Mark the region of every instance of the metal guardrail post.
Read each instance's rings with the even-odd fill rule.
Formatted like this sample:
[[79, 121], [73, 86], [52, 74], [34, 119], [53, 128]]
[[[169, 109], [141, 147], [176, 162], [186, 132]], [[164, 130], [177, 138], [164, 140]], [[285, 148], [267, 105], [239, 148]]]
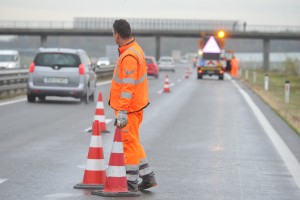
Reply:
[[264, 81], [264, 88], [267, 92], [269, 88], [269, 79], [268, 74], [265, 74]]
[[287, 80], [285, 83], [285, 104], [286, 102], [288, 105], [289, 102], [290, 97], [289, 99], [290, 96], [290, 82]]

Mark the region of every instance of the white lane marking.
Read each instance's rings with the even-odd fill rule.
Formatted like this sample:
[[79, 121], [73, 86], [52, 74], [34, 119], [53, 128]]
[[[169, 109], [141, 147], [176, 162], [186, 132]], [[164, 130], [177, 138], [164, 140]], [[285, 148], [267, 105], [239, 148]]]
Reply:
[[86, 165], [77, 165], [77, 168], [84, 169], [86, 168]]
[[60, 198], [71, 197], [75, 197], [82, 196], [82, 194], [78, 194], [66, 193], [56, 193], [52, 194], [49, 194], [44, 196], [44, 197], [49, 198]]
[[14, 100], [1, 103], [0, 102], [0, 106], [8, 105], [11, 104], [25, 101], [28, 99], [25, 98], [21, 98], [23, 99]]
[[276, 131], [261, 111], [255, 104], [249, 95], [233, 80], [234, 81], [232, 81], [235, 86], [242, 95], [254, 113], [258, 120], [261, 125], [277, 150], [281, 157], [285, 163], [292, 176], [293, 176], [298, 188], [300, 188], [300, 165], [298, 161], [288, 147], [284, 142]]
[[106, 124], [108, 124], [114, 120], [112, 119], [106, 119]]
[[[86, 129], [85, 128], [84, 132], [91, 132], [92, 131], [92, 127], [90, 127]], [[105, 120], [106, 124], [108, 124], [114, 120], [112, 119], [107, 119]]]
[[[23, 99], [14, 100], [0, 103], [0, 106], [2, 106], [16, 103], [25, 101], [28, 99], [26, 98], [21, 98]], [[98, 86], [109, 84], [111, 83], [111, 80], [107, 80], [109, 81], [105, 81], [103, 82], [97, 83], [97, 87]]]
[[0, 184], [8, 180], [9, 179], [0, 179]]
[[109, 84], [113, 81], [110, 80], [106, 81], [97, 83], [97, 87], [98, 86]]
[[[86, 169], [86, 164], [81, 164], [83, 165], [77, 165], [77, 168], [84, 169]], [[105, 165], [105, 169], [108, 169], [109, 166], [107, 165]]]
[[183, 80], [179, 78], [177, 81], [180, 82]]

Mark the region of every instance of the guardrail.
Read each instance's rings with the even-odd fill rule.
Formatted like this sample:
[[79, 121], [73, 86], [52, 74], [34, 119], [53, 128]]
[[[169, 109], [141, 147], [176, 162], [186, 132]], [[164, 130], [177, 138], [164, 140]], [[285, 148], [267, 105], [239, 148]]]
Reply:
[[[0, 96], [2, 97], [9, 96], [12, 92], [17, 93], [22, 93], [26, 92], [27, 86], [28, 73], [28, 69], [17, 69], [13, 70], [0, 70]], [[109, 67], [97, 68], [94, 70], [97, 75], [98, 80], [102, 78], [107, 78], [112, 76], [114, 68], [114, 66], [107, 66]]]

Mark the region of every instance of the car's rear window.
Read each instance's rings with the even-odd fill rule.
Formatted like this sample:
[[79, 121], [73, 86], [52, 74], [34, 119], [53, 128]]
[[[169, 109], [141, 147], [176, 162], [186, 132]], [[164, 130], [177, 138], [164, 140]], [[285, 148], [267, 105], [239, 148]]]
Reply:
[[170, 58], [163, 58], [159, 61], [164, 62], [172, 62], [172, 59]]
[[35, 65], [40, 66], [47, 66], [54, 67], [52, 66], [69, 67], [77, 67], [81, 64], [80, 61], [79, 56], [75, 54], [63, 53], [50, 53], [46, 52], [48, 53], [38, 53], [35, 58], [34, 61]]
[[150, 64], [154, 63], [152, 59], [148, 58], [146, 58], [146, 63], [148, 64]]

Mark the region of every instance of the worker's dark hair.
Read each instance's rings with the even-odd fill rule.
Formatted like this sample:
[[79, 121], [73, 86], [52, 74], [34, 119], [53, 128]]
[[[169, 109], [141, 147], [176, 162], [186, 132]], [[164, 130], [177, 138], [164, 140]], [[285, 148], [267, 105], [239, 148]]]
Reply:
[[118, 19], [117, 21], [116, 19], [113, 25], [114, 32], [119, 34], [123, 39], [127, 39], [131, 38], [131, 30], [130, 25], [126, 20], [122, 19]]

